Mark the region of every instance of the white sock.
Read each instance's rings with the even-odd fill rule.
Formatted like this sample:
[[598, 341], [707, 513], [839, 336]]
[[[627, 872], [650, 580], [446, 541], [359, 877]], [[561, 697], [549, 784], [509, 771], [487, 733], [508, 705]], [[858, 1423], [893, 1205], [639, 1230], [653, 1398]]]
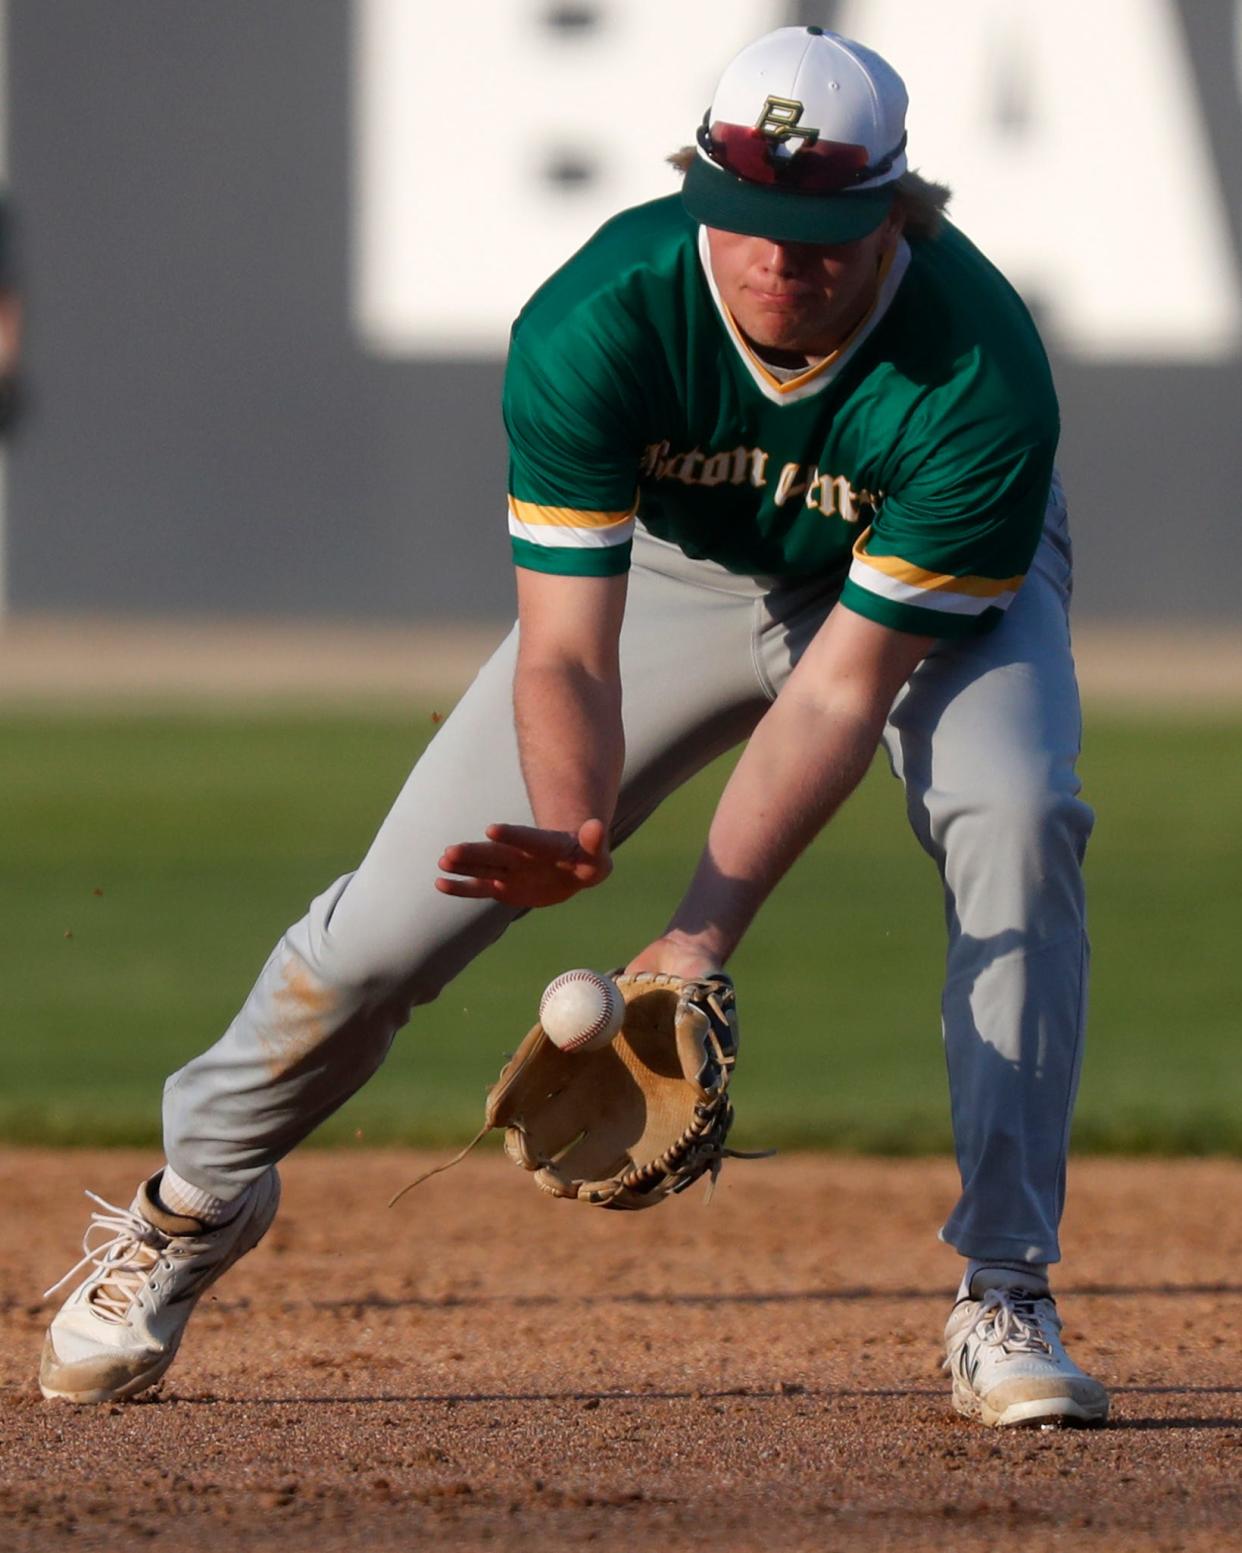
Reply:
[[1006, 1276], [998, 1276], [995, 1281], [996, 1287], [1011, 1284], [1016, 1287], [1026, 1286], [1046, 1290], [1048, 1286], [1048, 1264], [1012, 1262], [995, 1259], [968, 1259], [957, 1294], [958, 1301], [971, 1297], [971, 1284], [976, 1274], [985, 1270]]
[[228, 1222], [237, 1212], [241, 1204], [240, 1199], [224, 1200], [197, 1187], [177, 1174], [172, 1167], [165, 1165], [158, 1186], [158, 1199], [171, 1214], [196, 1219], [207, 1225], [218, 1226]]

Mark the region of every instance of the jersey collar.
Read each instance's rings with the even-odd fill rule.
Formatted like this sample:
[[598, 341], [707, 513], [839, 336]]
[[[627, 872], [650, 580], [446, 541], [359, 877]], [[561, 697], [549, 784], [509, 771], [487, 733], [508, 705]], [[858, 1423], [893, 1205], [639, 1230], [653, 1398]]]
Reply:
[[700, 261], [714, 304], [732, 342], [754, 382], [766, 398], [777, 404], [797, 403], [816, 394], [832, 383], [885, 316], [908, 269], [911, 256], [908, 244], [904, 238], [899, 239], [890, 254], [873, 306], [843, 343], [830, 355], [794, 377], [783, 381], [771, 371], [749, 346], [720, 295], [712, 272], [706, 229], [700, 225], [698, 245]]

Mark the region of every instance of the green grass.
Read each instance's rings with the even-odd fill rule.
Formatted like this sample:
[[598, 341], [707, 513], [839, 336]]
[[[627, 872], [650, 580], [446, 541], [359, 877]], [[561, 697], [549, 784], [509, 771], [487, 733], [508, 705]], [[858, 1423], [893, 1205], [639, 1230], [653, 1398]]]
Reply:
[[[323, 886], [354, 863], [431, 729], [430, 717], [393, 714], [154, 717], [10, 714], [0, 718], [0, 885], [5, 893], [1, 1137], [28, 1142], [156, 1144], [162, 1078], [214, 1038], [232, 1016], [279, 932]], [[1242, 1154], [1242, 1111], [1235, 994], [1242, 823], [1235, 787], [1242, 762], [1242, 722], [1093, 716], [1082, 771], [1100, 819], [1089, 863], [1095, 963], [1090, 1040], [1075, 1137], [1079, 1149]], [[734, 963], [744, 1013], [736, 1141], [916, 1153], [950, 1146], [937, 1006], [943, 933], [936, 875], [907, 831], [898, 786], [881, 765], [770, 902]], [[475, 1130], [484, 1089], [527, 1022], [543, 984], [557, 969], [620, 960], [658, 929], [689, 873], [725, 771], [718, 767], [676, 797], [622, 853], [609, 887], [566, 908], [529, 917], [408, 1027], [383, 1073], [318, 1135], [325, 1141], [457, 1143]]]

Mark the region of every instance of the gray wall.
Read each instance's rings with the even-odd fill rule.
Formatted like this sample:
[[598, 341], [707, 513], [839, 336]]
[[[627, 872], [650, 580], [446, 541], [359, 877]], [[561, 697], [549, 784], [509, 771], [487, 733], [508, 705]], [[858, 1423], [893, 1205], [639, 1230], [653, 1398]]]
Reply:
[[[350, 18], [345, 0], [123, 0], [11, 0], [9, 23], [10, 159], [28, 307], [28, 410], [10, 457], [8, 592], [13, 609], [332, 615], [395, 619], [506, 612], [512, 592], [502, 518], [505, 461], [498, 409], [501, 363], [424, 363], [368, 359], [350, 333], [347, 287]], [[1055, 359], [1066, 427], [1062, 460], [1074, 505], [1082, 615], [1233, 616], [1242, 549], [1237, 494], [1242, 474], [1242, 364], [1114, 366]], [[1183, 0], [1180, 10], [1231, 208], [1235, 244], [1242, 245], [1242, 131], [1229, 0]], [[1144, 263], [1153, 236], [1135, 211], [1135, 263]]]

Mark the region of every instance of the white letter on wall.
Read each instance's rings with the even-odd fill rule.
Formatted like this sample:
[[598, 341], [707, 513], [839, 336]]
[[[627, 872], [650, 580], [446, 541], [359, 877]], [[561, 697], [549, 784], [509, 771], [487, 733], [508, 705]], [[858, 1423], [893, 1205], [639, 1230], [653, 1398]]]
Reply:
[[953, 186], [952, 216], [1023, 292], [1039, 304], [1050, 337], [1075, 354], [1097, 358], [1210, 360], [1234, 356], [1242, 339], [1242, 307], [1235, 256], [1192, 73], [1172, 6], [1165, 0], [945, 0], [931, 6], [902, 0], [851, 0], [838, 25], [890, 58], [910, 87], [910, 165]]
[[743, 43], [786, 20], [787, 7], [772, 0], [612, 0], [560, 5], [529, 0], [480, 0], [468, 7], [430, 8], [409, 0], [355, 0], [355, 175], [353, 308], [356, 325], [368, 347], [382, 354], [453, 357], [504, 355], [511, 321], [530, 293], [604, 221], [628, 205], [677, 191], [677, 175], [663, 163], [668, 154], [691, 141], [720, 71]]

